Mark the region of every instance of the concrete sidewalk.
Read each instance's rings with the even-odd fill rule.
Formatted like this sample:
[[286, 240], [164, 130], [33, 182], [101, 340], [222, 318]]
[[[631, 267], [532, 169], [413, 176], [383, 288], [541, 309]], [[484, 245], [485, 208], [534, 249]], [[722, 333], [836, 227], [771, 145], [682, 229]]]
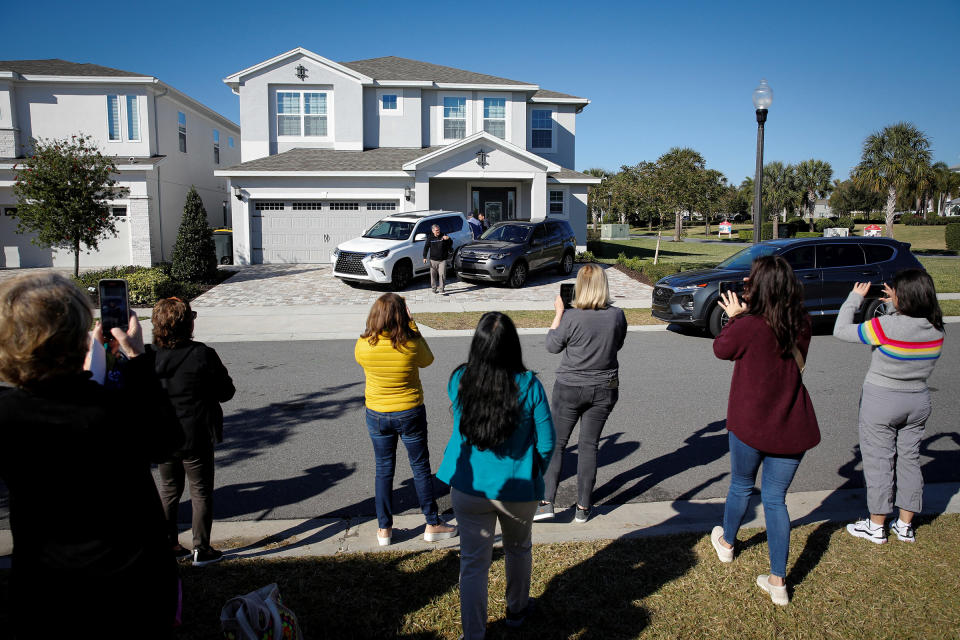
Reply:
[[[213, 528], [212, 546], [225, 550], [228, 558], [239, 559], [326, 556], [344, 553], [387, 551], [409, 551], [458, 547], [459, 539], [455, 538], [438, 543], [423, 542], [424, 519], [420, 514], [395, 516], [394, 544], [381, 548], [376, 540], [377, 523], [373, 517], [363, 519], [323, 518], [291, 520], [217, 521]], [[596, 507], [590, 520], [584, 524], [574, 524], [572, 508], [559, 512], [555, 520], [537, 522], [534, 527], [534, 542], [539, 544], [666, 535], [685, 532], [707, 532], [722, 521], [724, 499], [715, 499], [638, 503]], [[866, 514], [865, 490], [843, 490], [788, 493], [787, 504], [793, 526], [823, 521], [850, 522]], [[924, 490], [925, 514], [960, 513], [960, 483], [928, 484]], [[764, 527], [763, 509], [758, 496], [753, 496], [743, 527]], [[0, 568], [8, 568], [12, 549], [11, 530], [0, 530]], [[193, 541], [188, 523], [179, 539], [188, 549]]]

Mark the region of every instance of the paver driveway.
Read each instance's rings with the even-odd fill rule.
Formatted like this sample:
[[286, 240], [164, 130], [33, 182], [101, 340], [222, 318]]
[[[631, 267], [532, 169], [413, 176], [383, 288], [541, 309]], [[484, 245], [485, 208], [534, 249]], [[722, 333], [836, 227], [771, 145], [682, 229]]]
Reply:
[[[228, 280], [193, 301], [193, 307], [239, 307], [285, 305], [368, 305], [385, 292], [388, 288], [369, 285], [349, 285], [332, 276], [330, 266], [301, 264], [281, 265], [235, 266], [237, 273]], [[532, 275], [522, 289], [511, 289], [501, 285], [461, 281], [448, 277], [445, 297], [432, 294], [428, 278], [422, 277], [413, 281], [401, 294], [411, 302], [429, 303], [508, 302], [543, 302], [547, 308], [559, 291], [559, 283], [575, 281], [576, 272], [565, 277], [553, 272]], [[605, 267], [614, 300], [650, 300], [651, 288], [629, 278], [615, 269]]]

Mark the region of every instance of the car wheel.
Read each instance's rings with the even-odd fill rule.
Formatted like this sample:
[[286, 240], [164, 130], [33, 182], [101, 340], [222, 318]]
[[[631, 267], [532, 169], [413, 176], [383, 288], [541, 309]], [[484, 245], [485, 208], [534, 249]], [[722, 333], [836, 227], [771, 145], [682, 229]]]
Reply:
[[708, 330], [713, 337], [717, 337], [729, 321], [730, 319], [726, 312], [716, 303], [711, 311], [708, 322]]
[[887, 315], [887, 309], [885, 303], [878, 299], [874, 299], [868, 301], [864, 309], [863, 316], [863, 321], [866, 322], [876, 317]]
[[574, 256], [572, 252], [568, 251], [564, 253], [558, 266], [559, 271], [564, 275], [569, 275], [573, 270], [574, 260]]
[[518, 262], [513, 266], [508, 279], [508, 283], [511, 288], [521, 288], [525, 283], [527, 275], [528, 269], [527, 265], [523, 262]]
[[408, 285], [412, 278], [412, 265], [409, 260], [403, 260], [395, 265], [392, 274], [391, 280], [392, 288], [396, 291], [401, 291]]

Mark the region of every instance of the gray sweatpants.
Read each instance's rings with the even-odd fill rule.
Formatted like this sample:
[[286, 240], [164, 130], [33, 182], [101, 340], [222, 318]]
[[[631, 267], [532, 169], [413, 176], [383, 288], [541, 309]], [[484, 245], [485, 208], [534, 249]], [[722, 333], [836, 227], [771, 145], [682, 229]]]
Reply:
[[484, 638], [486, 629], [488, 596], [488, 574], [491, 563], [497, 520], [500, 522], [505, 560], [506, 586], [506, 603], [509, 611], [520, 612], [528, 604], [532, 566], [532, 524], [538, 501], [526, 502], [504, 502], [471, 495], [451, 488], [451, 499], [460, 534], [460, 579], [461, 619], [464, 640], [476, 640]]
[[859, 438], [867, 495], [868, 508], [871, 514], [889, 514], [895, 506], [918, 514], [922, 509], [923, 481], [921, 471], [919, 449], [925, 430], [925, 424], [931, 413], [930, 391], [901, 391], [864, 383], [861, 397], [859, 417]]
[[431, 283], [431, 288], [436, 291], [439, 287], [439, 292], [443, 293], [444, 291], [446, 274], [446, 260], [432, 260], [431, 258], [429, 271]]

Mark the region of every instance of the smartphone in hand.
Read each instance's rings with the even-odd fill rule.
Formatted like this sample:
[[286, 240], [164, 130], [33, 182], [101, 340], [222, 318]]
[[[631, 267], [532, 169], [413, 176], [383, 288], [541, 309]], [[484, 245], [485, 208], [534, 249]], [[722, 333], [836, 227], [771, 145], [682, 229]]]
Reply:
[[104, 340], [108, 342], [114, 340], [111, 331], [113, 327], [118, 327], [126, 331], [129, 324], [129, 302], [127, 281], [123, 279], [101, 279], [98, 283], [98, 290], [100, 303], [101, 321]]
[[560, 285], [560, 296], [565, 308], [571, 308], [575, 295], [575, 284], [571, 283], [565, 283]]
[[746, 284], [744, 280], [737, 280], [733, 281], [721, 281], [719, 284], [719, 293], [721, 294], [728, 292], [732, 292], [738, 294], [738, 297], [742, 299]]

